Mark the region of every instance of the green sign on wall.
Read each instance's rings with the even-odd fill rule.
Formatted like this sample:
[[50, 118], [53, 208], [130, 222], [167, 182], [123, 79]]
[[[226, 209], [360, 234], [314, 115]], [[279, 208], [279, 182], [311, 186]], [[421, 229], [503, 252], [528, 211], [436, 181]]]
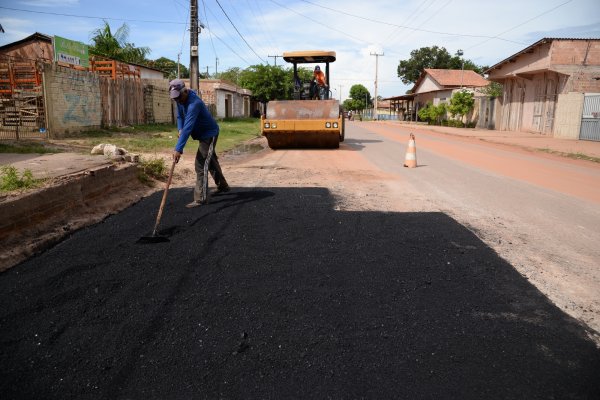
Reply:
[[54, 36], [54, 47], [55, 61], [67, 63], [72, 65], [76, 65], [84, 67], [88, 67], [89, 65], [88, 46], [83, 43], [56, 36]]

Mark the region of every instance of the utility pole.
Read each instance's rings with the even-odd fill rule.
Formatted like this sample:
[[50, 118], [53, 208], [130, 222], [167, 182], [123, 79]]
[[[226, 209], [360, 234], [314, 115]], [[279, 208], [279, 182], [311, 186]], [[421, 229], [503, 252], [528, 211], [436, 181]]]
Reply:
[[384, 53], [379, 54], [377, 53], [370, 53], [371, 56], [376, 56], [376, 68], [375, 79], [374, 86], [375, 84], [374, 91], [374, 102], [373, 119], [377, 120], [377, 113], [378, 101], [377, 96], [378, 96], [377, 92], [378, 84], [378, 57], [380, 56], [384, 56]]
[[206, 79], [209, 79], [209, 66], [206, 66]]
[[181, 52], [178, 53], [177, 64], [177, 79], [180, 79], [180, 60]]
[[217, 56], [215, 59], [215, 76], [217, 75], [218, 71], [218, 65], [219, 59]]
[[461, 83], [460, 87], [461, 89], [463, 88], [463, 84], [464, 66], [464, 60], [462, 57], [463, 53], [464, 54], [463, 50], [459, 49], [458, 51], [457, 49], [456, 55], [459, 57], [461, 57]]
[[198, 15], [197, 0], [190, 0], [190, 88], [198, 93], [199, 85], [198, 80], [199, 76], [198, 41]]
[[283, 57], [279, 55], [272, 56], [270, 55], [267, 56], [275, 59], [275, 66], [277, 66], [277, 58], [279, 57]]

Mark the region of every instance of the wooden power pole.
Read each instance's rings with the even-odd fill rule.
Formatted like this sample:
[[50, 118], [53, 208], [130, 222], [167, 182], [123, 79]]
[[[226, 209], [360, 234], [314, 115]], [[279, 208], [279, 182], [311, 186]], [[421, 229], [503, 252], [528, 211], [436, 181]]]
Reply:
[[190, 0], [190, 70], [190, 88], [199, 93], [199, 69], [198, 46], [198, 15], [197, 0]]

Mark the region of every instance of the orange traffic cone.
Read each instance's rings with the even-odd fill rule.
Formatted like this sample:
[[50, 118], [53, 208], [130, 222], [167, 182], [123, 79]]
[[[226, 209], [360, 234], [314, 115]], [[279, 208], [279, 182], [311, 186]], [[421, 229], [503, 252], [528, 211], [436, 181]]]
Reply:
[[406, 153], [404, 167], [413, 168], [417, 168], [416, 151], [415, 138], [414, 134], [411, 133]]

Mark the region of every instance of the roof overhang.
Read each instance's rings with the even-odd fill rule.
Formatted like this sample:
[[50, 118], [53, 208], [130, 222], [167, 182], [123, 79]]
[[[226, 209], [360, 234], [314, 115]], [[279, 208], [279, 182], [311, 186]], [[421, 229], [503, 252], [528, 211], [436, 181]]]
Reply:
[[406, 94], [406, 95], [390, 97], [382, 99], [383, 100], [388, 100], [392, 101], [401, 100], [412, 100], [417, 95], [415, 94]]

